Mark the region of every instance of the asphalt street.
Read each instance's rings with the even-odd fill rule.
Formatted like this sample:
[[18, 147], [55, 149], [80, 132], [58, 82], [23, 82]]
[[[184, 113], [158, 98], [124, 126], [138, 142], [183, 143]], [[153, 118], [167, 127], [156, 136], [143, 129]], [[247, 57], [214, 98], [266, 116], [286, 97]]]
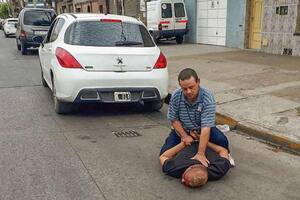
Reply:
[[[135, 105], [85, 105], [81, 107], [79, 112], [71, 115], [58, 115], [54, 112], [51, 91], [41, 85], [40, 72], [37, 51], [32, 51], [30, 55], [22, 56], [16, 47], [15, 38], [5, 38], [0, 30], [0, 200], [38, 200], [42, 199], [75, 200], [92, 200], [101, 199], [112, 200], [201, 199], [271, 199], [275, 200], [290, 199], [299, 199], [300, 171], [300, 156], [293, 155], [267, 145], [243, 134], [238, 134], [233, 131], [226, 133], [230, 141], [232, 154], [236, 161], [236, 165], [222, 180], [215, 182], [209, 182], [206, 186], [196, 189], [190, 189], [182, 185], [179, 180], [165, 176], [161, 171], [158, 161], [158, 153], [161, 146], [170, 129], [170, 125], [166, 119], [167, 105], [159, 112], [147, 113]], [[116, 137], [112, 132], [136, 130], [142, 136], [136, 137]]]

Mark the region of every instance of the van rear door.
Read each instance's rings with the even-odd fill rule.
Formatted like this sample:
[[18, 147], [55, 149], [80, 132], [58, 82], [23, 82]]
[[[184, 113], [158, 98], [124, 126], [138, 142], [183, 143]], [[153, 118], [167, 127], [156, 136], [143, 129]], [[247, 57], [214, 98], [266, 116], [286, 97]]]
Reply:
[[188, 21], [187, 18], [185, 6], [183, 2], [176, 2], [178, 3], [174, 3], [174, 7], [175, 23], [175, 30], [180, 30], [185, 29], [188, 27], [186, 26]]
[[173, 34], [174, 32], [174, 20], [173, 15], [174, 15], [172, 7], [172, 4], [170, 0], [170, 3], [166, 2], [167, 3], [161, 3], [161, 19], [159, 23], [159, 30], [166, 31], [170, 34]]

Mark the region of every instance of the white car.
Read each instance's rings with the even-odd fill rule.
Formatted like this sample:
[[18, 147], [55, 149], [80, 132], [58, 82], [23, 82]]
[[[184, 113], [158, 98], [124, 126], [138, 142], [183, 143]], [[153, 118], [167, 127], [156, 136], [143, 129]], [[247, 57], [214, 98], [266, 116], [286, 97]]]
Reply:
[[19, 23], [18, 22], [18, 18], [10, 18], [6, 19], [6, 20], [3, 26], [4, 33], [6, 37], [13, 35], [15, 36], [16, 34], [16, 29], [15, 24]]
[[139, 102], [151, 110], [158, 110], [162, 107], [164, 98], [168, 95], [168, 75], [167, 62], [165, 57], [156, 45], [143, 23], [134, 18], [130, 17], [114, 15], [96, 14], [60, 14], [52, 24], [45, 39], [39, 48], [39, 55], [41, 67], [42, 82], [44, 86], [49, 86], [53, 93], [55, 111], [60, 114], [71, 112], [74, 105], [80, 103], [85, 102], [118, 103]]

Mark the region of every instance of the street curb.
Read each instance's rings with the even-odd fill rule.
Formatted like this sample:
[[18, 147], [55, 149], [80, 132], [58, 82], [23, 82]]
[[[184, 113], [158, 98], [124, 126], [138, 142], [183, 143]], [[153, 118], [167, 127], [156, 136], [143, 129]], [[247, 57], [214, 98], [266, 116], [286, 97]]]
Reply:
[[[276, 134], [271, 130], [248, 123], [235, 120], [235, 119], [227, 115], [216, 112], [216, 123], [219, 124], [225, 124], [229, 125], [231, 130], [234, 129], [245, 133], [249, 135], [263, 140], [267, 142], [276, 146], [278, 146], [285, 150], [290, 151], [297, 154], [300, 154], [300, 143], [279, 134]], [[171, 94], [169, 93], [165, 102], [167, 104], [169, 104], [169, 99], [170, 101]]]
[[256, 127], [255, 125], [250, 125], [246, 123], [240, 121], [237, 125], [236, 130], [246, 133], [251, 136], [261, 139], [279, 147], [297, 154], [300, 154], [300, 143], [297, 142], [278, 133], [274, 133], [274, 131], [260, 127]]
[[231, 117], [227, 116], [217, 112], [216, 115], [216, 123], [219, 124], [225, 124], [229, 125], [230, 129], [233, 130], [231, 129], [236, 129], [237, 125], [238, 125], [238, 121], [237, 121]]

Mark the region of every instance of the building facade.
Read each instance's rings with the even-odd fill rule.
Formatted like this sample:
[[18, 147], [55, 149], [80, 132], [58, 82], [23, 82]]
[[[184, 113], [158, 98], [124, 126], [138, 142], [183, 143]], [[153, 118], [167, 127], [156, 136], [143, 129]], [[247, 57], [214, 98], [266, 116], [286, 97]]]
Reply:
[[262, 26], [262, 50], [265, 52], [275, 54], [291, 55], [300, 56], [300, 5], [299, 0], [285, 0], [287, 1], [279, 0], [265, 0], [264, 6], [263, 8], [264, 12]]
[[144, 22], [145, 24], [146, 16], [146, 9], [145, 5], [146, 5], [145, 0], [109, 0], [109, 13], [114, 14], [130, 16], [138, 19]]
[[103, 0], [92, 0], [88, 1], [84, 0], [74, 0], [74, 11], [77, 13], [83, 12], [84, 13], [107, 13], [107, 1]]
[[57, 12], [58, 14], [65, 13], [106, 13], [108, 12], [107, 8], [108, 2], [108, 0], [58, 0], [56, 7]]
[[186, 37], [187, 42], [227, 46], [242, 49], [248, 48], [255, 49], [268, 53], [286, 55], [291, 55], [300, 56], [300, 5], [299, 0], [192, 0], [186, 0], [187, 13], [189, 18], [189, 23], [190, 31]]

